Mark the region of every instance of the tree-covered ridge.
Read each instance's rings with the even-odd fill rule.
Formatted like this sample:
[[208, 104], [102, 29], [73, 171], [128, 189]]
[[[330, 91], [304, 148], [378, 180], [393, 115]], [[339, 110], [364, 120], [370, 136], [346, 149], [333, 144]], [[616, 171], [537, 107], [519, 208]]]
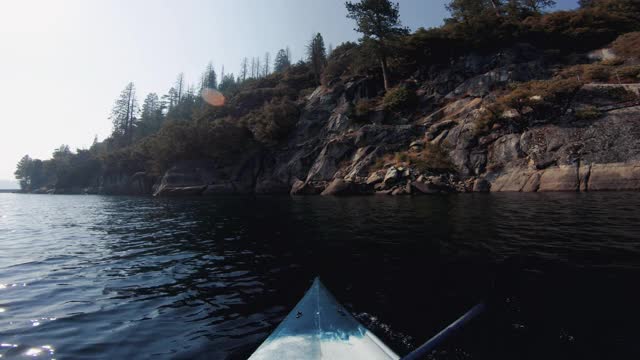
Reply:
[[[328, 52], [321, 34], [314, 35], [307, 47], [306, 59], [293, 65], [289, 48], [280, 49], [273, 60], [270, 55], [241, 59], [240, 74], [217, 73], [211, 63], [206, 67], [197, 86], [186, 84], [183, 73], [178, 75], [175, 84], [163, 95], [147, 94], [140, 107], [133, 83], [128, 84], [115, 102], [112, 113], [113, 133], [102, 142], [95, 141], [91, 148], [74, 153], [64, 146], [54, 152], [53, 159], [42, 161], [24, 157], [17, 166], [16, 177], [25, 191], [46, 188], [66, 189], [99, 186], [100, 177], [111, 174], [134, 174], [140, 172], [159, 177], [175, 163], [184, 160], [207, 159], [223, 165], [235, 163], [252, 153], [270, 151], [281, 145], [297, 122], [309, 96], [320, 83], [330, 88], [345, 79], [361, 76], [369, 78], [378, 85], [371, 87], [371, 93], [353, 107], [354, 117], [366, 122], [369, 111], [381, 107], [392, 113], [415, 108], [415, 91], [403, 80], [419, 77], [432, 66], [447, 66], [460, 57], [476, 52], [489, 53], [521, 43], [527, 43], [542, 51], [561, 56], [607, 45], [621, 35], [640, 30], [640, 3], [633, 0], [601, 0], [581, 1], [581, 7], [573, 11], [546, 12], [554, 2], [549, 0], [453, 0], [447, 6], [450, 16], [442, 27], [407, 32], [399, 18], [398, 5], [386, 0], [363, 0], [346, 3], [347, 16], [353, 20], [362, 37], [357, 43], [347, 42]], [[637, 44], [637, 38], [630, 37], [625, 44]]]

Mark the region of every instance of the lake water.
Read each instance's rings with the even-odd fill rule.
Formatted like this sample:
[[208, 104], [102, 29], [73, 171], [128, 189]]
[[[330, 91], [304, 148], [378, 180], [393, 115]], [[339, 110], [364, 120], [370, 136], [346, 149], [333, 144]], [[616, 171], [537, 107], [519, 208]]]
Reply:
[[395, 351], [404, 355], [481, 300], [489, 301], [489, 311], [445, 343], [432, 359], [640, 359], [640, 193], [550, 194], [460, 195], [433, 197], [405, 197], [303, 198], [273, 197], [170, 199], [119, 197], [0, 194], [0, 354], [3, 360], [33, 356], [43, 359], [121, 359], [126, 358], [243, 359], [252, 353], [301, 297], [317, 275], [343, 304]]

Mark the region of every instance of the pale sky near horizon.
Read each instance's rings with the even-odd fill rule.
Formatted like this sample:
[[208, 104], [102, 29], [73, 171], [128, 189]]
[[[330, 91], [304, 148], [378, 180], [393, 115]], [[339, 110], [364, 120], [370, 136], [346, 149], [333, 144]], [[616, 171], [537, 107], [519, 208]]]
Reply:
[[[0, 152], [0, 185], [13, 178], [16, 163], [25, 153], [34, 158], [48, 159], [56, 147], [67, 143], [72, 149], [89, 147], [96, 134], [101, 141], [110, 133], [111, 125], [108, 116], [114, 100], [129, 81], [136, 83], [140, 103], [148, 92], [167, 93], [179, 72], [184, 72], [189, 83], [195, 83], [210, 60], [218, 72], [223, 64], [226, 72], [237, 72], [242, 57], [264, 56], [267, 51], [274, 55], [278, 49], [290, 46], [295, 62], [303, 57], [305, 45], [316, 32], [323, 33], [326, 45], [357, 39], [353, 22], [345, 17], [344, 0], [181, 0], [21, 0], [0, 2]], [[413, 30], [440, 25], [447, 14], [444, 8], [445, 0], [399, 0], [402, 22]], [[564, 9], [576, 7], [577, 0], [559, 0], [558, 7]]]

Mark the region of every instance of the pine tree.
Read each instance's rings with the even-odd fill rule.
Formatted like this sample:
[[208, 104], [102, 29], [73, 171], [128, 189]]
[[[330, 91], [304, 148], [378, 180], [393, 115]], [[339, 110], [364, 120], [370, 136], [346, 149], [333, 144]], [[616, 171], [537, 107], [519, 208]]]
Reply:
[[181, 103], [183, 95], [186, 87], [184, 77], [184, 73], [179, 73], [176, 79], [175, 83], [174, 88], [176, 92], [177, 99], [177, 103]]
[[553, 0], [451, 0], [446, 7], [452, 17], [447, 21], [466, 24], [470, 24], [480, 19], [495, 18], [508, 18], [512, 20], [518, 21], [532, 15], [539, 15], [546, 9], [552, 7], [557, 3]]
[[317, 83], [320, 83], [320, 77], [324, 68], [326, 64], [326, 51], [323, 38], [321, 34], [317, 33], [310, 42], [307, 48], [307, 54], [308, 60], [311, 65], [314, 74], [316, 78]]
[[230, 73], [232, 74], [225, 75], [220, 84], [219, 87], [220, 92], [221, 92], [226, 95], [229, 95], [233, 93], [237, 90], [237, 85], [234, 74]]
[[178, 101], [177, 98], [177, 91], [172, 86], [168, 91], [168, 93], [162, 96], [162, 102], [161, 100], [162, 107], [168, 111], [168, 112], [172, 110], [175, 106], [177, 106]]
[[535, 14], [539, 14], [545, 9], [552, 7], [556, 5], [556, 1], [552, 0], [520, 0], [519, 2], [523, 8]]
[[123, 138], [127, 144], [131, 144], [133, 137], [133, 130], [135, 125], [138, 108], [138, 104], [136, 99], [135, 86], [131, 81], [122, 92], [112, 108], [111, 119], [113, 123], [113, 129], [114, 137], [118, 138]]
[[408, 30], [402, 26], [399, 17], [399, 6], [397, 3], [393, 4], [388, 0], [362, 0], [358, 3], [347, 2], [346, 6], [348, 13], [347, 17], [356, 21], [357, 27], [355, 30], [363, 34], [362, 42], [367, 42], [372, 44], [375, 50], [382, 69], [385, 90], [389, 90], [389, 82], [388, 65], [387, 60], [389, 56], [389, 51], [388, 42], [398, 36], [407, 34]]
[[208, 88], [209, 89], [217, 89], [218, 85], [217, 76], [216, 72], [215, 72], [213, 64], [209, 62], [202, 76], [201, 85], [201, 92]]
[[[498, 7], [502, 7], [502, 3], [498, 4], [493, 0], [452, 0], [445, 6], [451, 15], [451, 20], [460, 23], [468, 23], [477, 18], [483, 16], [488, 13], [489, 10]], [[495, 14], [495, 10], [490, 13]]]
[[277, 54], [275, 59], [274, 66], [274, 71], [277, 72], [282, 72], [284, 71], [291, 66], [291, 62], [286, 49], [280, 49]]
[[149, 93], [145, 99], [142, 106], [141, 115], [139, 126], [141, 128], [141, 132], [140, 136], [143, 137], [151, 134], [159, 129], [162, 123], [163, 119], [162, 109], [162, 105], [157, 94], [153, 93]]

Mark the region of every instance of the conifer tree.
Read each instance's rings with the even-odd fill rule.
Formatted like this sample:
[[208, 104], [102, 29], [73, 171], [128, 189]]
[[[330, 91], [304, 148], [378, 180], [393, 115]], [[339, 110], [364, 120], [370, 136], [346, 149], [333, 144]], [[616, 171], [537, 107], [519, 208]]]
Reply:
[[175, 85], [174, 88], [176, 92], [177, 100], [178, 103], [180, 103], [184, 94], [186, 87], [184, 76], [184, 73], [179, 73], [176, 79]]
[[205, 89], [217, 89], [218, 86], [217, 75], [211, 62], [209, 62], [202, 76], [201, 85], [201, 92]]
[[120, 138], [125, 140], [127, 144], [131, 144], [133, 137], [133, 131], [135, 124], [138, 105], [136, 98], [135, 87], [131, 81], [122, 92], [112, 108], [111, 119], [113, 123], [113, 132], [116, 138]]
[[404, 35], [408, 33], [407, 29], [401, 26], [399, 18], [399, 5], [392, 3], [388, 0], [362, 0], [357, 3], [347, 2], [346, 6], [348, 13], [347, 17], [356, 21], [357, 26], [355, 30], [363, 34], [362, 42], [370, 43], [374, 48], [382, 69], [385, 90], [389, 90], [389, 70], [388, 72], [389, 43], [392, 39], [400, 35]]
[[274, 71], [277, 72], [282, 72], [286, 70], [286, 69], [290, 67], [291, 63], [290, 59], [288, 55], [287, 50], [283, 49], [280, 49], [277, 54], [275, 59], [274, 66]]
[[316, 78], [317, 83], [320, 83], [320, 77], [324, 68], [326, 64], [326, 51], [324, 41], [322, 35], [319, 33], [317, 33], [310, 42], [307, 47], [307, 56], [308, 60], [311, 65], [312, 70]]

